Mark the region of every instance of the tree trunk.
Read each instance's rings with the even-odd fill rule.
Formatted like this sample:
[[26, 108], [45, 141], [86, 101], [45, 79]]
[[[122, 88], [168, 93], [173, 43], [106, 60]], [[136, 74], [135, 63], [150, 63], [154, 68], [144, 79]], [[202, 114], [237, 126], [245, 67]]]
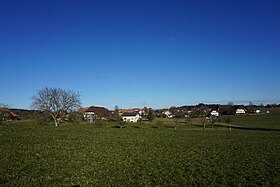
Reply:
[[55, 122], [55, 126], [58, 126], [58, 122], [55, 118], [54, 120]]
[[55, 126], [58, 126], [58, 122], [56, 118], [53, 114], [49, 113], [52, 117], [55, 123]]

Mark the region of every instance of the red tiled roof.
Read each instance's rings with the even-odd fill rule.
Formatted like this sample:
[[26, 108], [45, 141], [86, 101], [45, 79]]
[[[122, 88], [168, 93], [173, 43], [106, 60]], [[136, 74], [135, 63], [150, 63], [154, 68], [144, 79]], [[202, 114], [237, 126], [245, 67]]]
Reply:
[[0, 112], [8, 112], [10, 111], [6, 108], [0, 108]]
[[3, 112], [9, 115], [9, 117], [12, 117], [14, 119], [20, 119], [20, 117], [16, 114], [15, 113], [10, 111], [6, 108], [0, 108], [0, 113]]
[[14, 117], [18, 117], [18, 115], [12, 112], [9, 113]]

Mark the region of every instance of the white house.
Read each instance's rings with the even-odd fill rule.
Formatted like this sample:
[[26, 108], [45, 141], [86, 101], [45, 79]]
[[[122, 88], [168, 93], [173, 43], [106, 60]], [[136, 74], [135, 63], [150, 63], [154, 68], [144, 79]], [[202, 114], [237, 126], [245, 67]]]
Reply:
[[261, 112], [262, 111], [258, 109], [254, 112], [257, 114], [260, 114]]
[[213, 110], [209, 113], [213, 116], [219, 116], [219, 112], [215, 110]]
[[173, 114], [170, 110], [167, 110], [162, 113], [162, 114], [168, 118], [172, 118], [176, 116], [174, 115]]
[[141, 109], [140, 108], [139, 112], [138, 112], [140, 116], [147, 116], [148, 114], [149, 109], [145, 108]]
[[245, 114], [246, 113], [245, 109], [241, 108], [240, 108], [236, 110], [236, 114]]
[[135, 123], [139, 121], [140, 121], [141, 117], [138, 112], [131, 112], [127, 113], [123, 113], [122, 116], [121, 115], [123, 121], [126, 122], [130, 122]]

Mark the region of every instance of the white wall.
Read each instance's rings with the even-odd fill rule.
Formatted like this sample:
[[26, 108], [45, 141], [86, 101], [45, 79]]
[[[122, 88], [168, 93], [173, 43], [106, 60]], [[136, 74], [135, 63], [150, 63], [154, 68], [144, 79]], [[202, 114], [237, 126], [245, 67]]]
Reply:
[[212, 111], [211, 114], [213, 116], [219, 116], [219, 112], [215, 111]]
[[122, 120], [125, 122], [131, 122], [135, 123], [139, 121], [140, 120], [140, 116], [138, 115], [134, 116], [122, 116]]

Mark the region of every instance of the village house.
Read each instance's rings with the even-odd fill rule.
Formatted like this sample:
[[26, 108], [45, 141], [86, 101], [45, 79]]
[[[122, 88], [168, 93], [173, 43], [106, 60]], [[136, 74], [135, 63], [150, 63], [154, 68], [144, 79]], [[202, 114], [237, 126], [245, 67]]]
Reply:
[[190, 118], [192, 113], [192, 111], [190, 109], [188, 112], [187, 110], [184, 114], [185, 119], [186, 118]]
[[258, 109], [256, 110], [255, 111], [256, 114], [260, 114], [261, 112], [262, 111]]
[[219, 116], [219, 112], [217, 110], [213, 110], [209, 113], [213, 116], [219, 117], [217, 116]]
[[103, 107], [91, 106], [92, 107], [84, 108], [80, 108], [78, 111], [78, 112], [83, 114], [84, 119], [90, 122], [90, 123], [94, 122], [95, 119], [107, 119], [111, 114], [111, 112], [107, 109]]
[[139, 121], [140, 121], [141, 117], [138, 112], [126, 112], [128, 113], [123, 113], [121, 117], [123, 118], [121, 119], [125, 122], [130, 122], [135, 123]]
[[150, 109], [145, 107], [146, 108], [139, 109], [139, 115], [142, 116], [147, 116], [149, 112]]
[[245, 114], [246, 113], [245, 109], [241, 108], [238, 108], [236, 111], [237, 116], [238, 115], [241, 114]]
[[164, 117], [171, 118], [175, 117], [175, 116], [169, 109], [164, 111], [163, 110], [162, 114]]
[[20, 120], [20, 117], [16, 114], [13, 112], [12, 112], [6, 108], [0, 108], [0, 114], [1, 120], [5, 121], [16, 120]]
[[140, 116], [146, 116], [148, 114], [143, 110], [139, 110], [139, 112], [138, 112]]
[[140, 116], [147, 116], [150, 109], [145, 107], [141, 109], [141, 108], [126, 109], [119, 109], [118, 111], [120, 116], [122, 116], [122, 114], [127, 113], [139, 113]]

